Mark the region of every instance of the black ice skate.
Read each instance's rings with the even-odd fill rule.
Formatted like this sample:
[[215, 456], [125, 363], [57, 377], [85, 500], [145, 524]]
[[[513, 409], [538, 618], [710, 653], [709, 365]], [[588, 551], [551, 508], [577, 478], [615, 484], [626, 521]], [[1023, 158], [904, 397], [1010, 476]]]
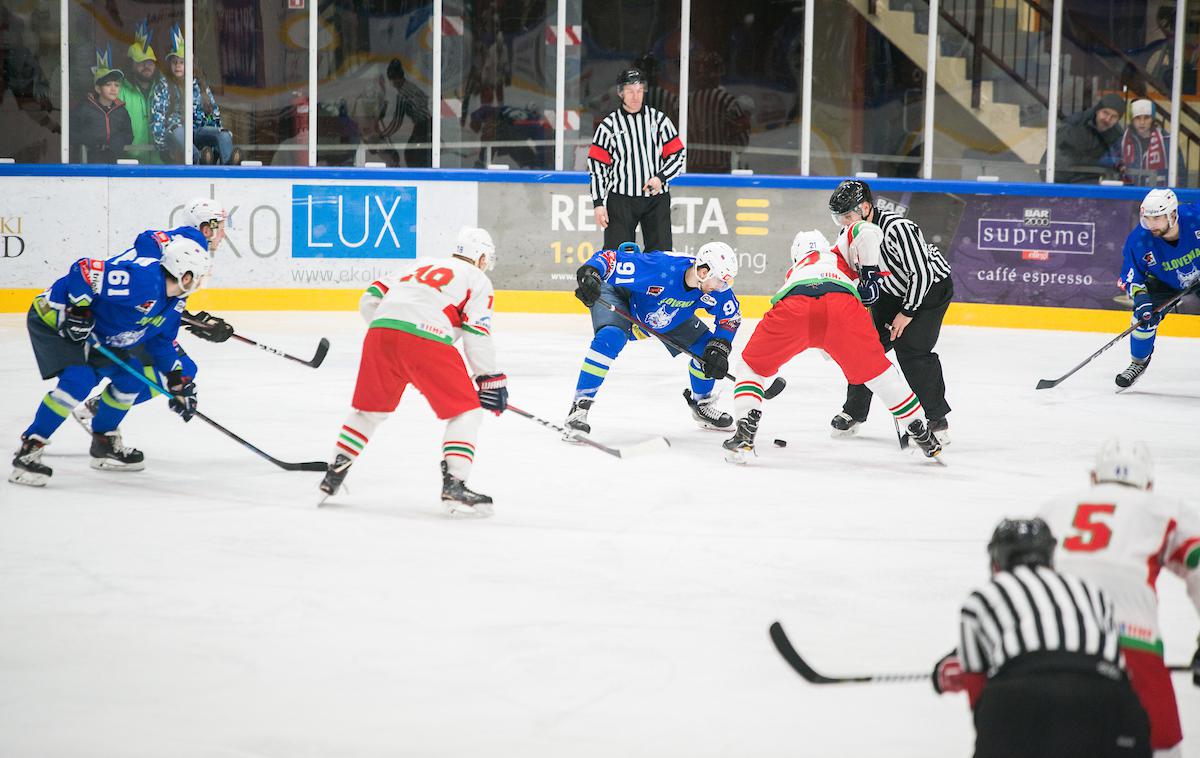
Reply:
[[715, 395], [710, 395], [698, 398], [693, 395], [690, 389], [683, 389], [683, 395], [691, 410], [695, 420], [701, 428], [716, 430], [723, 430], [733, 428], [734, 420], [731, 414], [720, 411], [714, 407]]
[[100, 396], [96, 395], [88, 399], [83, 403], [76, 407], [72, 412], [72, 416], [89, 434], [92, 433], [92, 421], [98, 409], [100, 401]]
[[103, 470], [139, 471], [144, 470], [144, 456], [142, 452], [134, 448], [124, 446], [119, 431], [115, 430], [103, 433], [93, 433], [90, 451], [92, 469]]
[[564, 435], [563, 440], [571, 441], [576, 434], [590, 434], [591, 428], [588, 422], [588, 414], [594, 402], [592, 398], [579, 398], [573, 404], [564, 425], [567, 431]]
[[721, 444], [726, 451], [726, 460], [731, 463], [740, 464], [746, 464], [748, 455], [754, 455], [754, 442], [762, 412], [758, 409], [751, 409], [746, 416], [738, 421], [736, 431], [734, 435]]
[[1151, 359], [1149, 357], [1144, 361], [1132, 360], [1128, 367], [1123, 371], [1115, 376], [1115, 381], [1116, 385], [1123, 389], [1127, 388], [1133, 385], [1147, 369]]
[[921, 419], [916, 419], [907, 425], [907, 433], [911, 442], [916, 444], [927, 458], [936, 458], [942, 451], [942, 445], [934, 434]]
[[928, 428], [936, 437], [943, 448], [948, 446], [951, 441], [949, 435], [949, 425], [946, 417], [932, 418], [928, 419]]
[[326, 498], [335, 495], [341, 487], [344, 480], [348, 474], [349, 469], [353, 461], [350, 457], [339, 453], [329, 466], [322, 481], [319, 485], [319, 489], [325, 496], [322, 501]]
[[8, 479], [12, 483], [38, 487], [45, 486], [52, 474], [52, 469], [40, 462], [46, 442], [36, 437], [22, 437], [20, 447], [13, 460], [13, 470]]
[[857, 419], [843, 411], [833, 417], [831, 421], [831, 436], [838, 437], [856, 435], [859, 426], [867, 419]]
[[441, 466], [443, 481], [443, 486], [441, 498], [449, 513], [456, 516], [468, 516], [487, 517], [493, 515], [493, 501], [491, 497], [468, 489], [463, 481], [455, 477], [449, 473], [447, 464], [443, 459]]

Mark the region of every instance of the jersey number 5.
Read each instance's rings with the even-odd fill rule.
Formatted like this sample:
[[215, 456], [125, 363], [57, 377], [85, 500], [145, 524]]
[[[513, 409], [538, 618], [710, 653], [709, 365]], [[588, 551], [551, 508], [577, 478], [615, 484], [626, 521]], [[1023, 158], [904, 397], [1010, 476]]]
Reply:
[[431, 264], [420, 268], [413, 272], [403, 277], [398, 281], [405, 282], [415, 278], [417, 282], [430, 286], [439, 291], [454, 278], [454, 273], [451, 269], [442, 267], [434, 268]]
[[1116, 504], [1091, 504], [1085, 503], [1078, 506], [1071, 525], [1080, 532], [1067, 537], [1063, 542], [1064, 549], [1076, 552], [1094, 552], [1106, 548], [1111, 542], [1112, 530], [1109, 525], [1097, 519], [1102, 514], [1111, 516], [1116, 510]]

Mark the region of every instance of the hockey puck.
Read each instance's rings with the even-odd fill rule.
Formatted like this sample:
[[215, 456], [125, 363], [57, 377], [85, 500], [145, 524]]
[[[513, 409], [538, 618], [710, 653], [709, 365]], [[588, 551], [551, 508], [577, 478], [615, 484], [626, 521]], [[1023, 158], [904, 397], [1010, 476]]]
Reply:
[[774, 439], [774, 445], [781, 448], [787, 446], [787, 441], [783, 439]]

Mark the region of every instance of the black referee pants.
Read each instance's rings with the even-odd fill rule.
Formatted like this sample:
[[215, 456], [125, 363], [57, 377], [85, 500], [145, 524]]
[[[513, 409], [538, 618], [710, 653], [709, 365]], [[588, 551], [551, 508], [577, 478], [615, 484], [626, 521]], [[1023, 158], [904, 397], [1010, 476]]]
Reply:
[[997, 676], [986, 683], [974, 712], [976, 732], [975, 758], [1150, 758], [1149, 720], [1127, 679], [1109, 679], [1099, 675], [1072, 671], [1039, 671]]
[[604, 248], [614, 249], [623, 242], [636, 242], [636, 227], [641, 224], [643, 239], [642, 250], [673, 250], [673, 244], [670, 213], [670, 197], [668, 192], [652, 196], [628, 196], [612, 193], [607, 196], [606, 203], [610, 223], [604, 231]]
[[[901, 310], [902, 299], [885, 292], [871, 308], [871, 315], [885, 351], [894, 348], [899, 367], [923, 407], [926, 417], [930, 419], [943, 418], [951, 411], [945, 397], [945, 386], [940, 358], [933, 350], [938, 340], [943, 320], [953, 296], [952, 278], [947, 277], [932, 286], [914, 317], [899, 338], [892, 343], [887, 326]], [[860, 420], [867, 418], [873, 394], [865, 385], [850, 384], [842, 411]]]

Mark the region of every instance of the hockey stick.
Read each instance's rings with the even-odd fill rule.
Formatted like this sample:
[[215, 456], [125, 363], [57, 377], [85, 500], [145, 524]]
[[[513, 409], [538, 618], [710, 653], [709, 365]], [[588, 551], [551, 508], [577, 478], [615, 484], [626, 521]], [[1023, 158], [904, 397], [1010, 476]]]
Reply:
[[[1055, 379], [1040, 379], [1035, 388], [1041, 390], [1055, 387], [1084, 367], [1100, 355], [1129, 335], [1140, 325], [1134, 324], [1104, 345], [1079, 364], [1063, 375]], [[1196, 282], [1178, 293], [1158, 307], [1153, 310], [1154, 314], [1160, 314], [1169, 310], [1179, 303], [1182, 298], [1189, 294], [1195, 292], [1200, 282]]]
[[[258, 342], [233, 332], [232, 338], [279, 356], [311, 367], [315, 369], [321, 365], [329, 350], [330, 346], [329, 340], [323, 337], [319, 341], [315, 354], [311, 360], [306, 360], [289, 354], [278, 349]], [[206, 328], [204, 322], [196, 320], [185, 315], [181, 319], [185, 324], [202, 329]]]
[[[657, 338], [666, 345], [678, 351], [691, 357], [703, 365], [703, 357], [691, 352], [688, 348], [677, 343], [667, 337], [663, 334], [654, 330], [636, 318], [605, 300], [601, 299], [597, 302], [625, 320]], [[772, 399], [782, 392], [786, 385], [786, 380], [778, 376], [765, 390], [764, 395], [766, 399]], [[735, 382], [737, 378], [733, 374], [727, 373], [725, 378]]]
[[646, 441], [622, 448], [613, 448], [597, 442], [575, 431], [570, 431], [514, 406], [510, 402], [507, 409], [544, 427], [556, 431], [573, 440], [593, 447], [617, 458], [629, 458], [670, 447], [670, 442], [667, 438], [659, 436]]
[[[327, 470], [328, 463], [321, 461], [294, 463], [282, 461], [265, 452], [197, 410], [193, 414], [254, 453], [287, 471], [312, 471], [323, 472]], [[116, 365], [125, 371], [136, 377], [145, 384], [167, 397], [172, 397], [171, 393], [156, 382], [134, 369], [115, 355], [112, 351], [105, 347], [94, 336], [89, 339], [92, 346]]]
[[[878, 683], [902, 683], [922, 681], [932, 681], [933, 673], [874, 674], [845, 677], [828, 677], [817, 672], [797, 653], [779, 622], [775, 621], [769, 628], [770, 635], [776, 649], [789, 665], [807, 681], [813, 684]], [[1191, 673], [1191, 665], [1170, 665], [1166, 667], [1171, 673]]]

